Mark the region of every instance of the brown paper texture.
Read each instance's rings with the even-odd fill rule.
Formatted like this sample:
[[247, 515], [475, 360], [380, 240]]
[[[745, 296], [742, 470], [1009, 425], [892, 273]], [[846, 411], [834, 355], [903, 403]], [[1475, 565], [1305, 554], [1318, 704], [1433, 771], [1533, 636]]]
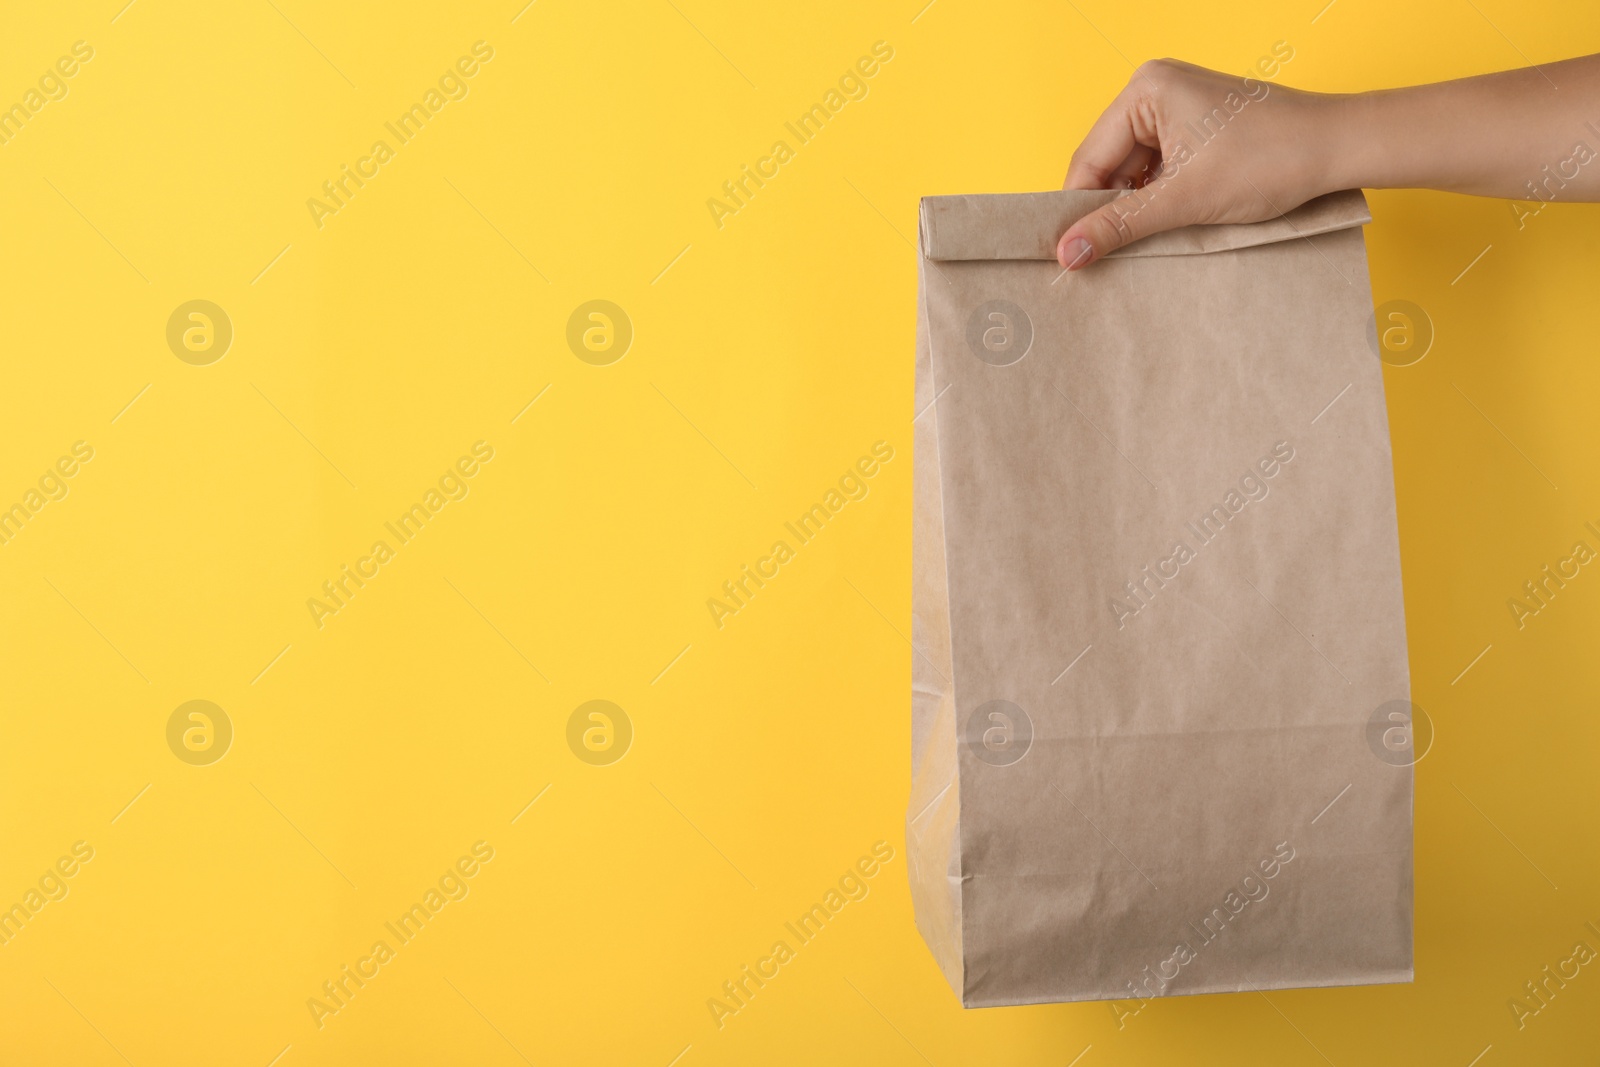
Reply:
[[906, 834], [918, 928], [963, 1005], [978, 1006], [1408, 981], [1412, 978], [1412, 761], [1384, 747], [1385, 707], [1409, 708], [1409, 684], [1389, 438], [1361, 225], [1371, 220], [1359, 191], [1322, 197], [1267, 223], [1182, 229], [1138, 242], [1085, 270], [1064, 275], [1054, 259], [1055, 241], [1071, 222], [1119, 194], [1074, 192], [926, 198], [922, 204], [916, 376], [912, 719], [913, 771]]

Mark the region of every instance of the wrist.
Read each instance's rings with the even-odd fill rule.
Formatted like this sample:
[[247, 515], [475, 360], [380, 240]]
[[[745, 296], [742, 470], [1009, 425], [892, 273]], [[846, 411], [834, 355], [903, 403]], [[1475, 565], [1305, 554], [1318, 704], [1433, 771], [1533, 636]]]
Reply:
[[1350, 94], [1320, 94], [1315, 98], [1318, 114], [1312, 130], [1320, 169], [1316, 178], [1320, 193], [1351, 189], [1387, 187], [1379, 166], [1383, 157], [1382, 146], [1378, 143], [1374, 93], [1354, 93]]

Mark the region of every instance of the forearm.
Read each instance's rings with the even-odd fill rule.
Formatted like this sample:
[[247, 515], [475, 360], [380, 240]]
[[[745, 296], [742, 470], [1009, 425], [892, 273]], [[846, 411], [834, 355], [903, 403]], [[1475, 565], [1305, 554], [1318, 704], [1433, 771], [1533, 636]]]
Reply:
[[1327, 173], [1332, 187], [1426, 188], [1519, 200], [1600, 201], [1600, 54], [1553, 64], [1416, 87], [1325, 98]]

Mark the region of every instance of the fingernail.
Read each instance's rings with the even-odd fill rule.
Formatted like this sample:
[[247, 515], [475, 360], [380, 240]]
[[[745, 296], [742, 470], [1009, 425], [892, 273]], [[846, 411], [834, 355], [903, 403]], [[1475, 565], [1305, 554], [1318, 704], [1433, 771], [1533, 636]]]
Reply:
[[1076, 270], [1087, 264], [1093, 256], [1093, 248], [1087, 241], [1079, 237], [1074, 237], [1069, 240], [1064, 240], [1058, 250], [1058, 260], [1063, 267], [1068, 270]]

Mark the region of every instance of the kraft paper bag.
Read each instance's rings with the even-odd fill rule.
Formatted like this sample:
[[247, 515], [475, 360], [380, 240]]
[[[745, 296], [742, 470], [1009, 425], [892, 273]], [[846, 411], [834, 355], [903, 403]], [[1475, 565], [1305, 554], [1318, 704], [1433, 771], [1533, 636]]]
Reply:
[[916, 383], [913, 620], [913, 772], [906, 833], [917, 925], [964, 1006], [1109, 999], [1120, 1020], [1154, 996], [1412, 980], [1412, 770], [1408, 668], [1389, 439], [1362, 231], [1370, 217], [1360, 192], [1334, 193], [1263, 224], [1190, 228], [1143, 239], [1083, 271], [1064, 274], [1053, 258], [1056, 240], [1071, 222], [1120, 193], [1064, 192], [923, 199]]

